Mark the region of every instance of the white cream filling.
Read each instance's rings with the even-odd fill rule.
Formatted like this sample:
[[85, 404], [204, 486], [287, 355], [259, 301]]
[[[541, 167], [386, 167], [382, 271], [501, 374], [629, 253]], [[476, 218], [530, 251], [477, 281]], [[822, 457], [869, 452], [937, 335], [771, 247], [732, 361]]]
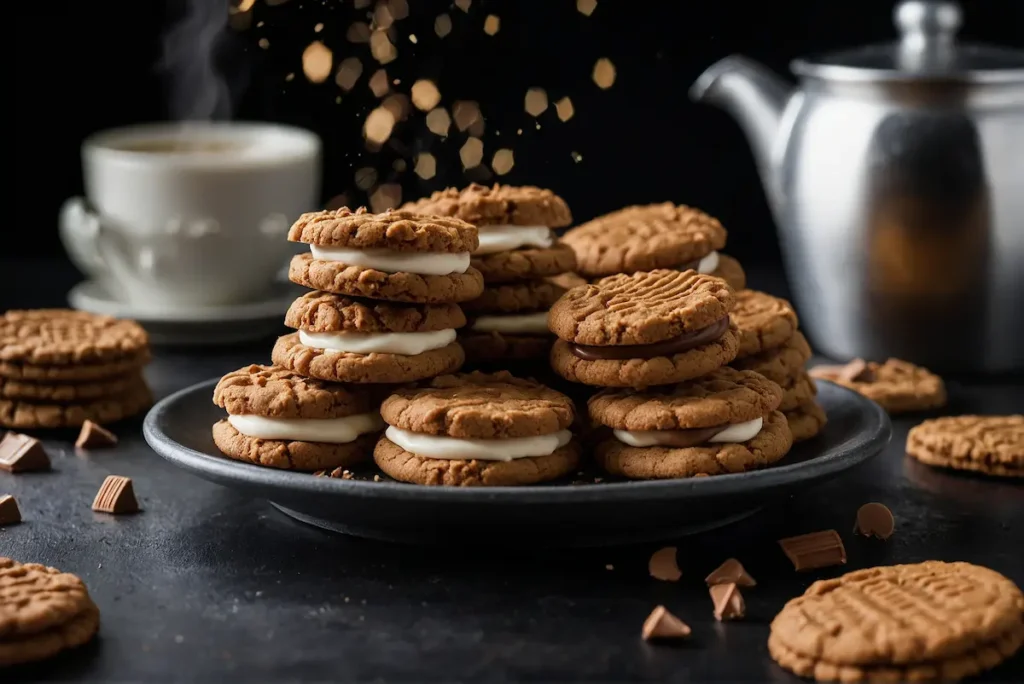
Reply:
[[384, 423], [379, 413], [366, 413], [337, 418], [321, 419], [284, 419], [250, 415], [229, 415], [227, 420], [238, 432], [249, 437], [261, 439], [315, 442], [343, 444], [352, 442], [361, 435], [378, 431], [383, 428]]
[[479, 245], [474, 254], [489, 254], [516, 249], [527, 246], [547, 248], [551, 246], [554, 241], [550, 229], [544, 226], [488, 225], [478, 227]]
[[522, 458], [546, 456], [565, 445], [571, 440], [572, 434], [568, 429], [550, 434], [520, 438], [502, 439], [461, 439], [416, 433], [389, 426], [384, 434], [388, 439], [406, 451], [422, 457], [438, 459], [508, 461]]
[[[706, 441], [710, 443], [742, 443], [754, 438], [763, 427], [763, 418], [759, 418], [749, 421], [730, 425]], [[665, 445], [674, 442], [671, 438], [673, 431], [635, 431], [613, 430], [614, 436], [620, 441], [630, 446], [637, 447], [645, 447]]]
[[304, 346], [330, 351], [354, 353], [358, 354], [387, 353], [410, 356], [445, 347], [456, 340], [456, 332], [453, 328], [435, 331], [412, 333], [365, 333], [343, 332], [316, 333], [299, 330], [299, 340]]
[[347, 265], [361, 266], [389, 273], [405, 272], [423, 275], [445, 275], [465, 273], [469, 267], [471, 256], [469, 252], [449, 253], [399, 252], [387, 249], [370, 249], [362, 250], [339, 248], [329, 248], [310, 244], [312, 257], [317, 260], [342, 262]]
[[484, 332], [494, 332], [512, 334], [549, 334], [548, 322], [548, 311], [534, 313], [515, 315], [504, 315], [482, 316], [476, 318], [472, 325], [473, 330]]
[[700, 260], [696, 270], [700, 273], [707, 274], [713, 273], [718, 268], [719, 262], [719, 256], [717, 251], [712, 251]]

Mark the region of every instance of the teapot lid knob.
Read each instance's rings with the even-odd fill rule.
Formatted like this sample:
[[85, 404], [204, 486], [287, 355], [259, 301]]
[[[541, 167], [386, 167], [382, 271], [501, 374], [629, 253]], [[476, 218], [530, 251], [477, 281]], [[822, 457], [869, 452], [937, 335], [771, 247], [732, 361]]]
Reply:
[[962, 23], [962, 12], [958, 3], [951, 0], [901, 0], [894, 9], [894, 22], [902, 37], [901, 43], [904, 49], [922, 49], [930, 47], [951, 46]]

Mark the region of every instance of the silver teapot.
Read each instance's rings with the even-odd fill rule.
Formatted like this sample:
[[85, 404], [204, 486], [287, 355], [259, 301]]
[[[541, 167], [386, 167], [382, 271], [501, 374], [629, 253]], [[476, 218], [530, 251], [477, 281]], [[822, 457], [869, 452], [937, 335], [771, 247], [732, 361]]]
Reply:
[[749, 139], [779, 231], [785, 264], [801, 320], [817, 349], [833, 358], [904, 358], [944, 371], [998, 372], [1024, 369], [1024, 52], [956, 42], [962, 14], [956, 2], [904, 0], [893, 11], [900, 41], [793, 61], [792, 69], [801, 81], [796, 89], [759, 64], [740, 56], [727, 57], [710, 67], [691, 88], [690, 97], [722, 107], [736, 119]]

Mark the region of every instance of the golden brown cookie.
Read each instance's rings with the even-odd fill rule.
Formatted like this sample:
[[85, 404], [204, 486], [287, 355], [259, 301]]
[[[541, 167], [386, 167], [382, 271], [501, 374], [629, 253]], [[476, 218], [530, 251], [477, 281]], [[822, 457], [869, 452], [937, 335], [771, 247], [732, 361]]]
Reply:
[[47, 659], [63, 651], [80, 646], [92, 640], [99, 628], [100, 616], [98, 608], [90, 602], [89, 606], [66, 623], [38, 633], [14, 638], [10, 640], [0, 640], [0, 667], [10, 666]]
[[779, 410], [784, 412], [793, 410], [800, 406], [805, 404], [812, 400], [817, 395], [817, 388], [813, 381], [806, 372], [800, 371], [795, 378], [791, 378], [788, 382], [780, 384], [784, 392], [781, 404], [780, 403]]
[[997, 476], [1024, 477], [1024, 415], [986, 416], [970, 415], [945, 417], [925, 421], [911, 429], [907, 438], [906, 451], [912, 457], [928, 465], [974, 471]]
[[794, 443], [810, 439], [818, 435], [827, 422], [827, 415], [817, 401], [812, 400], [798, 406], [792, 410], [784, 413], [789, 425], [793, 438]]
[[289, 230], [288, 240], [327, 247], [355, 249], [384, 249], [401, 252], [448, 253], [473, 252], [478, 246], [478, 236], [476, 227], [458, 219], [397, 210], [374, 214], [361, 207], [354, 211], [346, 207], [302, 214]]
[[0, 363], [39, 366], [65, 366], [73, 364], [101, 364], [123, 361], [146, 351], [148, 347], [148, 336], [136, 322], [65, 309], [42, 309], [38, 310], [11, 310], [0, 316]]
[[405, 333], [427, 332], [463, 327], [467, 320], [458, 304], [448, 303], [423, 305], [359, 299], [347, 296], [314, 291], [297, 298], [290, 306], [285, 318], [285, 326], [310, 332]]
[[212, 402], [232, 415], [250, 415], [286, 419], [316, 419], [335, 418], [378, 411], [380, 402], [386, 391], [382, 388], [364, 387], [355, 388], [305, 377], [284, 368], [252, 364], [247, 367], [226, 374], [215, 386]]
[[531, 280], [485, 287], [480, 297], [462, 304], [462, 309], [471, 316], [485, 314], [509, 314], [525, 312], [546, 311], [565, 293], [565, 289], [548, 280]]
[[719, 253], [719, 265], [710, 275], [724, 279], [734, 290], [738, 291], [746, 288], [747, 281], [745, 271], [737, 260], [730, 256]]
[[466, 353], [467, 363], [482, 363], [504, 359], [519, 360], [533, 359], [546, 364], [554, 337], [547, 329], [547, 310], [566, 290], [549, 279], [538, 279], [490, 286], [486, 287], [481, 297], [462, 305], [470, 317], [469, 324], [458, 338]]
[[99, 380], [104, 380], [138, 372], [150, 359], [150, 351], [146, 349], [120, 360], [102, 363], [55, 365], [41, 365], [0, 362], [0, 377], [18, 380], [46, 382], [89, 382]]
[[1011, 580], [989, 569], [962, 562], [952, 563], [930, 561], [917, 564], [870, 568], [813, 583], [803, 595], [788, 602], [772, 622], [768, 645], [770, 654], [783, 667], [800, 676], [826, 681], [954, 681], [993, 667], [1016, 652], [1024, 641], [1024, 596]]
[[19, 399], [38, 402], [71, 403], [122, 394], [141, 381], [138, 373], [132, 373], [111, 378], [77, 382], [39, 381], [27, 381], [0, 377], [0, 398], [11, 399]]
[[600, 217], [570, 230], [562, 238], [576, 253], [579, 273], [587, 278], [666, 268], [694, 268], [701, 259], [725, 246], [727, 233], [718, 220], [695, 208], [668, 203], [640, 206], [631, 206]]
[[788, 301], [765, 293], [753, 290], [740, 290], [735, 293], [733, 309], [730, 313], [732, 321], [737, 327], [741, 335], [738, 359], [761, 353], [779, 347], [787, 342], [797, 330], [798, 320], [795, 312]]
[[828, 380], [844, 386], [870, 398], [891, 413], [899, 413], [935, 409], [945, 405], [947, 397], [942, 379], [925, 369], [905, 361], [889, 359], [883, 363], [867, 362], [861, 359], [855, 359], [849, 363], [839, 366], [818, 366], [809, 371], [812, 377]]
[[812, 351], [805, 337], [799, 332], [795, 332], [787, 341], [780, 346], [760, 353], [733, 360], [730, 365], [735, 368], [742, 370], [752, 370], [781, 385], [789, 384], [792, 379], [803, 373], [806, 362], [812, 357]]
[[496, 184], [490, 187], [474, 183], [463, 189], [449, 188], [434, 192], [431, 196], [403, 205], [400, 209], [415, 213], [458, 218], [477, 226], [496, 225], [544, 226], [551, 228], [567, 227], [572, 221], [570, 210], [564, 200], [549, 190], [530, 186], [505, 186]]
[[87, 419], [102, 424], [112, 423], [135, 415], [152, 405], [152, 394], [142, 379], [138, 378], [127, 390], [117, 395], [68, 404], [38, 403], [19, 400], [0, 399], [0, 426], [17, 429], [26, 429], [80, 427]]
[[519, 334], [492, 332], [467, 331], [459, 335], [459, 343], [466, 354], [466, 364], [482, 364], [496, 362], [536, 360], [546, 365], [554, 339], [552, 335]]
[[553, 276], [574, 270], [576, 266], [575, 254], [571, 248], [563, 243], [556, 241], [552, 246], [544, 248], [523, 248], [487, 254], [474, 255], [471, 260], [471, 266], [481, 272], [486, 284], [502, 283]]
[[255, 438], [242, 434], [226, 420], [220, 420], [213, 427], [214, 442], [221, 452], [233, 459], [267, 467], [308, 472], [339, 467], [345, 467], [369, 460], [380, 431], [361, 435], [351, 442], [335, 443], [294, 440], [276, 440]]

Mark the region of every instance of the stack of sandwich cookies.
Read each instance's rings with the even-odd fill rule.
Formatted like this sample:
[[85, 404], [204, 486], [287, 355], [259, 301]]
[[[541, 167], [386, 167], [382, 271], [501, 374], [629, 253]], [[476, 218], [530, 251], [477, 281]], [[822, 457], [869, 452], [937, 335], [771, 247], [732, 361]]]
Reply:
[[98, 423], [109, 423], [137, 414], [151, 404], [152, 396], [142, 376], [142, 369], [150, 357], [148, 337], [143, 329], [135, 322], [64, 309], [12, 311], [0, 316], [0, 426], [19, 429], [78, 427], [88, 419]]
[[816, 387], [804, 368], [812, 353], [807, 341], [799, 331], [796, 313], [788, 301], [759, 291], [743, 290], [735, 293], [735, 305], [731, 314], [732, 320], [740, 332], [740, 351], [731, 366], [738, 369], [755, 371], [781, 386], [784, 393], [779, 408], [786, 416], [795, 441], [810, 439], [820, 432], [826, 421], [825, 413], [815, 399]]
[[381, 408], [381, 415], [389, 426], [375, 448], [374, 459], [383, 471], [396, 480], [427, 485], [484, 486], [528, 485], [555, 479], [576, 470], [580, 459], [580, 449], [569, 428], [574, 418], [573, 403], [568, 397], [532, 380], [519, 379], [506, 372], [491, 374], [475, 373], [437, 377], [424, 387], [399, 390], [385, 400]]
[[285, 324], [298, 331], [279, 338], [272, 353], [273, 363], [306, 376], [336, 382], [386, 384], [411, 382], [459, 370], [464, 360], [463, 350], [456, 341], [456, 330], [467, 322], [458, 304], [408, 304], [356, 298], [324, 292], [310, 292], [294, 301], [286, 315]]
[[588, 279], [617, 274], [668, 268], [680, 270], [692, 270], [722, 278], [735, 290], [745, 287], [745, 274], [738, 261], [718, 252], [726, 245], [727, 232], [718, 220], [695, 208], [669, 203], [628, 207], [597, 218], [567, 232], [562, 238], [576, 253], [578, 273]]
[[643, 391], [604, 389], [589, 400], [588, 409], [592, 420], [612, 432], [596, 445], [595, 457], [599, 465], [609, 473], [635, 479], [681, 478], [743, 472], [771, 465], [787, 454], [792, 444], [792, 437], [785, 417], [777, 410], [782, 398], [782, 389], [757, 373], [724, 367], [696, 380], [674, 386]]
[[551, 352], [551, 366], [558, 374], [571, 381], [595, 386], [641, 388], [677, 383], [705, 375], [730, 362], [739, 350], [739, 332], [730, 324], [729, 313], [733, 305], [733, 291], [723, 280], [693, 271], [657, 270], [651, 272], [612, 276], [568, 291], [552, 308], [549, 317], [549, 326], [558, 338]]
[[213, 402], [227, 411], [228, 417], [213, 425], [213, 438], [218, 448], [230, 458], [263, 466], [309, 472], [347, 466], [368, 460], [378, 437], [384, 426], [379, 414], [379, 401], [383, 394], [380, 388], [353, 388], [306, 378], [285, 369], [269, 366], [252, 365], [224, 376], [215, 387]]
[[475, 225], [479, 232], [479, 245], [473, 253], [471, 265], [483, 274], [485, 289], [480, 298], [464, 305], [471, 321], [460, 337], [470, 363], [484, 364], [497, 361], [546, 359], [553, 339], [546, 325], [546, 311], [552, 302], [548, 295], [552, 290], [548, 279], [574, 270], [576, 263], [574, 251], [558, 240], [553, 230], [571, 224], [571, 215], [566, 202], [549, 190], [533, 187], [499, 186], [488, 187], [474, 184], [460, 191], [451, 187], [402, 208], [413, 212], [458, 218]]

